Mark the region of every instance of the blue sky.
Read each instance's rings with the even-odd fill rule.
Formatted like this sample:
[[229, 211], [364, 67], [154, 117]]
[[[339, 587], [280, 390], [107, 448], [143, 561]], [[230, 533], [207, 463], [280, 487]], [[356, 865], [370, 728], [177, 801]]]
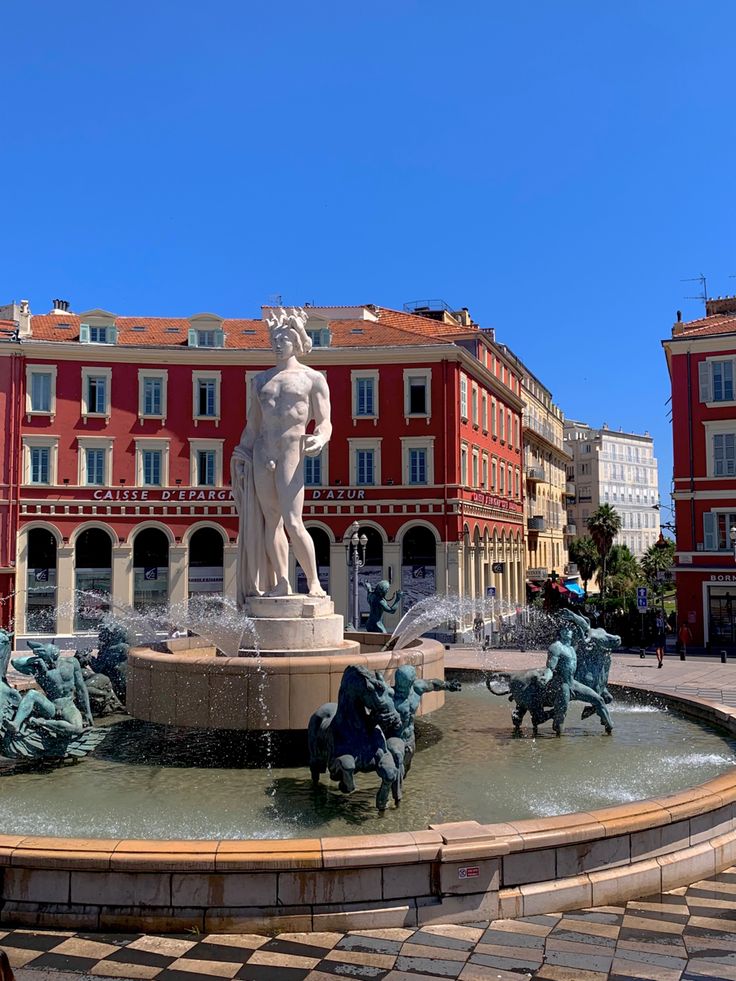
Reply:
[[667, 416], [668, 378], [660, 345], [680, 308], [688, 319], [699, 315], [698, 284], [681, 281], [704, 272], [711, 294], [736, 292], [733, 246], [735, 204], [732, 46], [736, 9], [731, 3], [533, 1], [512, 5], [486, 0], [374, 0], [370, 3], [130, 0], [126, 3], [11, 1], [3, 5], [0, 285], [0, 302], [28, 297], [34, 312], [46, 312], [53, 296], [67, 297], [75, 310], [101, 306], [122, 314], [183, 315], [210, 309], [226, 316], [251, 315], [278, 293], [288, 302], [400, 304], [418, 298], [439, 298], [464, 307], [514, 349], [551, 389], [567, 416], [654, 434], [663, 496], [670, 489], [671, 437]]

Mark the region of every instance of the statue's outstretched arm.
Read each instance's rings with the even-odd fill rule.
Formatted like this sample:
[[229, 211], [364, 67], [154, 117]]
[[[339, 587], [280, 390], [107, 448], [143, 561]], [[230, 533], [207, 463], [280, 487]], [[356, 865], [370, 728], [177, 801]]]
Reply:
[[414, 690], [421, 696], [427, 693], [435, 691], [457, 691], [461, 690], [461, 684], [457, 681], [447, 681], [440, 679], [418, 679], [414, 684]]
[[576, 613], [569, 609], [562, 610], [562, 615], [565, 619], [574, 623], [583, 631], [586, 637], [590, 629], [590, 620], [584, 616]]

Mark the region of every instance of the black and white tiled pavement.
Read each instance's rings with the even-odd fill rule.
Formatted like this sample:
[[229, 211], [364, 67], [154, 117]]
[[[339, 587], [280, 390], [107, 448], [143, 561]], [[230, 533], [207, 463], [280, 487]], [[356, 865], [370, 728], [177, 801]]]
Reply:
[[428, 926], [421, 929], [381, 929], [347, 933], [282, 934], [272, 939], [251, 935], [188, 935], [92, 934], [57, 931], [0, 930], [0, 947], [8, 953], [18, 981], [95, 981], [110, 979], [172, 981], [204, 981], [208, 979], [236, 979], [240, 981], [335, 981], [340, 978], [373, 981], [515, 981], [522, 979], [566, 981], [736, 981], [736, 867], [709, 879], [666, 894], [627, 903], [626, 907], [611, 907], [460, 926]]

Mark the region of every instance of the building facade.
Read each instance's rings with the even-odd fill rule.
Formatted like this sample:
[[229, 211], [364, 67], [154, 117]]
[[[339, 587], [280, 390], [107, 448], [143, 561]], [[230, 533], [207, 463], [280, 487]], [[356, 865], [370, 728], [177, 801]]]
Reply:
[[573, 484], [568, 499], [568, 523], [575, 528], [578, 536], [587, 535], [587, 519], [601, 504], [610, 504], [621, 516], [622, 528], [614, 543], [627, 546], [634, 556], [641, 557], [658, 539], [660, 531], [657, 460], [654, 455], [653, 439], [647, 432], [642, 435], [611, 430], [606, 426], [596, 430], [584, 423], [568, 420], [564, 424], [564, 442], [571, 458], [568, 468], [568, 480]]
[[[182, 318], [120, 317], [99, 308], [74, 315], [63, 301], [55, 301], [52, 313], [33, 316], [26, 304], [6, 308], [18, 332], [0, 336], [0, 370], [8, 424], [0, 439], [4, 501], [2, 542], [12, 545], [2, 560], [6, 621], [14, 616], [17, 634], [68, 637], [85, 630], [84, 597], [108, 591], [118, 603], [138, 607], [181, 601], [205, 592], [234, 597], [237, 518], [230, 490], [229, 459], [245, 424], [251, 377], [274, 362], [263, 320], [225, 319], [211, 313]], [[480, 330], [465, 312], [426, 310], [427, 315], [372, 306], [311, 308], [308, 326], [314, 347], [306, 362], [326, 374], [332, 401], [333, 437], [321, 456], [306, 463], [305, 522], [314, 540], [321, 579], [341, 613], [348, 607], [348, 572], [343, 537], [354, 519], [368, 539], [362, 582], [384, 579], [406, 593], [405, 605], [436, 593], [482, 597], [491, 586], [510, 605], [522, 599], [524, 578], [522, 398], [519, 373], [489, 331]], [[304, 589], [302, 573], [292, 566], [294, 581]]]
[[528, 368], [505, 347], [520, 372], [523, 403], [523, 455], [525, 490], [525, 514], [527, 529], [526, 569], [528, 586], [538, 588], [552, 573], [561, 580], [572, 573], [577, 574], [568, 561], [567, 544], [576, 531], [567, 521], [567, 471], [571, 460], [563, 442], [564, 428], [564, 415], [552, 398], [552, 394]]
[[736, 526], [736, 395], [733, 387], [736, 364], [736, 296], [706, 301], [706, 316], [698, 320], [673, 325], [672, 336], [663, 342], [672, 386], [673, 472], [676, 537], [676, 581], [678, 617], [690, 626], [694, 644], [733, 646], [736, 642], [736, 532], [731, 533]]

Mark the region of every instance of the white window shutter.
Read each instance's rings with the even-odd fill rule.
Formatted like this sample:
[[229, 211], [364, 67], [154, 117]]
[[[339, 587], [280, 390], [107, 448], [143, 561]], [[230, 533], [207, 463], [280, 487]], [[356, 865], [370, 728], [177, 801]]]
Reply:
[[198, 337], [197, 330], [191, 327], [188, 331], [188, 346], [193, 347], [198, 347]]
[[704, 530], [704, 551], [715, 551], [717, 547], [716, 538], [716, 514], [713, 512], [707, 512], [703, 514]]
[[700, 402], [710, 402], [713, 400], [712, 395], [712, 375], [710, 362], [705, 361], [699, 362], [699, 398]]
[[214, 334], [215, 332], [215, 346], [218, 348], [224, 348], [225, 344], [225, 340], [224, 331], [222, 328], [216, 328]]
[[80, 330], [79, 341], [82, 343], [90, 343], [90, 339], [89, 324], [80, 324]]

